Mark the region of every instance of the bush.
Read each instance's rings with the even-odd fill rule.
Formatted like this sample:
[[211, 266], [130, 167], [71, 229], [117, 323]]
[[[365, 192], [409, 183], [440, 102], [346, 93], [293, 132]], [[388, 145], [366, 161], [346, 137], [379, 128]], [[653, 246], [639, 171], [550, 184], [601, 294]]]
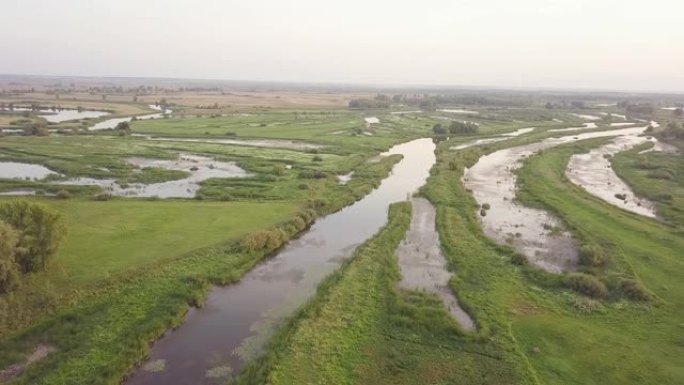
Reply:
[[523, 266], [527, 265], [528, 264], [528, 260], [525, 256], [521, 254], [516, 253], [511, 256], [511, 261], [514, 265]]
[[486, 210], [490, 210], [491, 206], [489, 203], [485, 203], [482, 205], [482, 209]]
[[581, 247], [579, 255], [580, 263], [587, 266], [602, 266], [609, 262], [610, 258], [600, 246], [592, 244], [586, 244]]
[[279, 176], [283, 175], [285, 172], [286, 168], [284, 165], [280, 164], [277, 164], [273, 166], [272, 170], [272, 174]]
[[593, 298], [605, 298], [608, 294], [607, 288], [604, 283], [594, 276], [582, 273], [573, 273], [568, 275], [567, 280], [567, 285], [575, 291]]
[[72, 196], [70, 192], [66, 190], [61, 190], [57, 192], [56, 197], [56, 198], [61, 199], [70, 199]]
[[633, 300], [640, 301], [650, 301], [653, 297], [651, 293], [642, 285], [638, 281], [629, 279], [622, 279], [620, 282], [620, 289], [623, 294], [627, 297]]
[[19, 233], [18, 248], [15, 258], [23, 272], [34, 272], [44, 269], [48, 261], [56, 252], [66, 232], [61, 215], [40, 204], [21, 200], [17, 200], [0, 205], [0, 219], [14, 228]]
[[323, 158], [319, 155], [315, 155], [312, 159], [312, 161], [317, 162], [322, 162], [323, 160]]
[[0, 293], [6, 293], [11, 291], [16, 288], [20, 277], [18, 264], [16, 262], [15, 257], [17, 250], [17, 245], [19, 236], [16, 230], [4, 222], [0, 221]]
[[108, 201], [112, 199], [113, 199], [113, 195], [110, 193], [101, 193], [96, 195], [95, 194], [94, 199], [97, 201]]
[[302, 179], [322, 179], [327, 177], [327, 173], [317, 170], [303, 170], [299, 173], [298, 177]]

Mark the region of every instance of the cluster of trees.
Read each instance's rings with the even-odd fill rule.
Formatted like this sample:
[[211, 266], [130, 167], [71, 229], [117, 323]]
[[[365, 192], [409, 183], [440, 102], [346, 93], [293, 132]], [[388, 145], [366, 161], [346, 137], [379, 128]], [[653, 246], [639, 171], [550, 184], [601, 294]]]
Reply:
[[677, 139], [684, 140], [684, 125], [676, 122], [671, 122], [657, 135], [664, 139]]
[[655, 112], [654, 106], [649, 103], [635, 103], [628, 101], [621, 101], [617, 103], [617, 107], [624, 108], [628, 112], [640, 114], [645, 114], [649, 115]]
[[49, 260], [56, 252], [65, 234], [66, 230], [60, 214], [55, 212], [40, 204], [17, 200], [0, 205], [0, 293], [5, 293], [11, 291], [17, 287], [22, 275], [44, 270]]
[[546, 109], [568, 108], [581, 109], [585, 109], [586, 105], [584, 101], [570, 101], [569, 104], [566, 100], [561, 102], [548, 102], [544, 105]]
[[457, 135], [470, 134], [477, 133], [479, 129], [479, 125], [473, 122], [459, 121], [452, 121], [448, 127], [443, 125], [439, 123], [433, 126], [433, 132], [438, 135], [443, 135], [447, 134]]
[[365, 98], [350, 99], [348, 106], [351, 109], [370, 109], [385, 108], [389, 108], [391, 103], [389, 96], [382, 94], [377, 94], [373, 99]]

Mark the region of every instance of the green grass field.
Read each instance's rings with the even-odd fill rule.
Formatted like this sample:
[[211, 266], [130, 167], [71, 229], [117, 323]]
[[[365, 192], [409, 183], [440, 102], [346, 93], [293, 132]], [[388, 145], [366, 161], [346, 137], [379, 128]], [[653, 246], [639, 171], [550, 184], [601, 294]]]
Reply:
[[101, 202], [72, 200], [68, 201], [53, 201], [49, 204], [63, 214], [69, 231], [68, 236], [56, 259], [57, 263], [68, 272], [69, 281], [75, 284], [92, 284], [109, 277], [177, 258], [195, 249], [232, 239], [237, 239], [251, 232], [272, 226], [293, 216], [300, 208], [300, 203], [288, 202], [251, 203], [247, 202], [147, 201], [132, 201], [120, 200]]

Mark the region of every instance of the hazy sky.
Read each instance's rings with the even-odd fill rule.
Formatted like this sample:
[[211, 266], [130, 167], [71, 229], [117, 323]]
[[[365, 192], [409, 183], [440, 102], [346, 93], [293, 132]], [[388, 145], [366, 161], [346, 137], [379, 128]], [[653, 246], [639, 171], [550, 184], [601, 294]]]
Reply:
[[302, 0], [2, 0], [0, 4], [0, 73], [60, 75], [135, 76], [393, 84], [424, 84], [545, 88], [552, 87], [633, 90], [660, 90], [684, 92], [684, 0], [631, 1], [627, 0], [348, 0], [344, 1]]

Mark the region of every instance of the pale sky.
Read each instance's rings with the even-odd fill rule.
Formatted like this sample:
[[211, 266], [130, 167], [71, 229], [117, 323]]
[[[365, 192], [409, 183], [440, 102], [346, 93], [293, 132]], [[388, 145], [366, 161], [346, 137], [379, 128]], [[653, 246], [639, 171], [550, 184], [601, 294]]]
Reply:
[[396, 85], [449, 85], [541, 88], [577, 88], [684, 92], [684, 0], [420, 0], [349, 0], [341, 1], [305, 0], [4, 0], [0, 1], [0, 73], [16, 74], [155, 77], [312, 82], [362, 83]]

